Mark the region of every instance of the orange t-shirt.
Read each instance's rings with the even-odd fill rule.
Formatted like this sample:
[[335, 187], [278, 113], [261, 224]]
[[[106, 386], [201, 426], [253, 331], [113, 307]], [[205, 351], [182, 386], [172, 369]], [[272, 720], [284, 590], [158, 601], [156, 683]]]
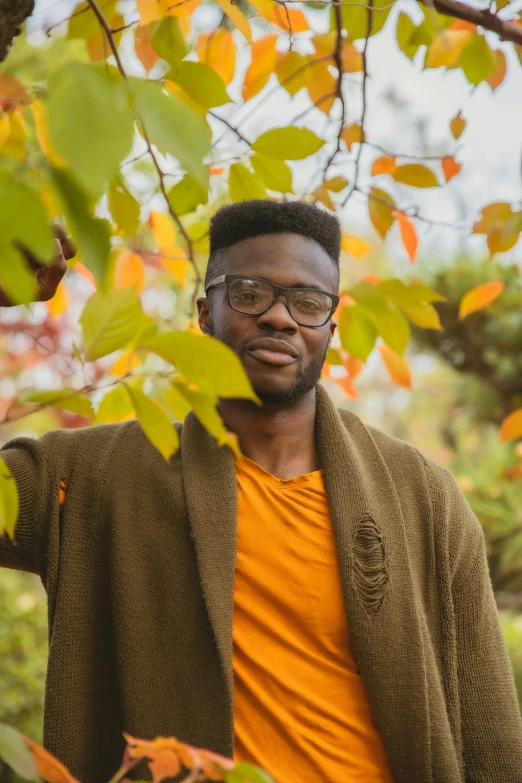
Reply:
[[322, 470], [281, 481], [246, 457], [235, 463], [238, 487], [237, 556], [234, 589], [233, 652], [235, 712], [235, 761], [251, 761], [265, 769], [280, 783], [393, 783], [385, 752], [372, 718], [365, 690], [353, 656], [342, 595], [336, 550]]

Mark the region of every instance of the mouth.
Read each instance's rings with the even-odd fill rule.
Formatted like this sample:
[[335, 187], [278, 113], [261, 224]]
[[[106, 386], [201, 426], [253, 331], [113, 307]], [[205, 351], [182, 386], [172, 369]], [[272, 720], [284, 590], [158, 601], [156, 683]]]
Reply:
[[297, 352], [290, 346], [282, 340], [266, 339], [261, 340], [256, 340], [249, 344], [246, 352], [256, 360], [266, 364], [277, 366], [287, 366], [297, 361]]

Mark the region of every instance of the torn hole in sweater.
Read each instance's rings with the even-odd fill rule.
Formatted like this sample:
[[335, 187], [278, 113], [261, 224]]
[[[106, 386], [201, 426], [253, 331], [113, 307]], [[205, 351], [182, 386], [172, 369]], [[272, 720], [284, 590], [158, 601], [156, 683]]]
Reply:
[[358, 520], [355, 528], [352, 547], [354, 568], [354, 579], [359, 597], [366, 611], [371, 614], [377, 613], [381, 607], [389, 580], [387, 557], [382, 534], [379, 528], [373, 519], [368, 515]]

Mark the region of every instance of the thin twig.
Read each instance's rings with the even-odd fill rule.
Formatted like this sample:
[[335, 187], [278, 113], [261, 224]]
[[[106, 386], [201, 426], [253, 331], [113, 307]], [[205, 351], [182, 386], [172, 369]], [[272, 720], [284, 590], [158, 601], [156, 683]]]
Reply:
[[251, 142], [248, 141], [243, 134], [240, 133], [238, 129], [234, 126], [225, 118], [217, 114], [213, 110], [208, 110], [210, 115], [224, 124], [231, 130], [235, 133], [238, 138], [245, 143], [250, 146]]
[[323, 182], [326, 179], [328, 171], [334, 160], [341, 148], [341, 143], [342, 133], [345, 121], [346, 109], [342, 84], [344, 72], [343, 69], [343, 45], [344, 43], [341, 10], [339, 6], [334, 6], [334, 13], [337, 32], [335, 48], [332, 54], [334, 61], [338, 71], [337, 87], [336, 92], [341, 104], [341, 115], [335, 148], [329, 157], [325, 165], [322, 177]]
[[379, 196], [374, 193], [365, 191], [357, 185], [354, 190], [362, 194], [370, 200], [383, 205], [391, 210], [395, 210], [415, 219], [431, 225], [439, 226], [449, 228], [456, 230], [463, 230], [467, 227], [457, 225], [446, 221], [439, 221], [429, 218], [418, 213], [418, 207], [416, 206], [402, 208], [393, 206], [390, 202], [384, 198]]
[[373, 17], [373, 0], [370, 0], [370, 5], [367, 10], [367, 25], [362, 54], [362, 66], [363, 70], [362, 89], [361, 133], [360, 142], [355, 163], [354, 177], [353, 184], [341, 205], [344, 208], [357, 188], [358, 177], [363, 146], [365, 139], [365, 123], [367, 103], [367, 96], [366, 92], [367, 88], [368, 71], [367, 66], [367, 49], [372, 27]]

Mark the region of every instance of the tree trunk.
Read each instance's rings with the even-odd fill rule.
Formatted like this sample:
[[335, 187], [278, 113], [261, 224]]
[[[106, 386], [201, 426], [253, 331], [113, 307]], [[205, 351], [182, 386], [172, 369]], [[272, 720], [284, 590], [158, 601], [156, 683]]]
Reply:
[[14, 39], [20, 32], [20, 25], [32, 14], [34, 7], [34, 0], [0, 0], [0, 63], [6, 58], [9, 47]]

